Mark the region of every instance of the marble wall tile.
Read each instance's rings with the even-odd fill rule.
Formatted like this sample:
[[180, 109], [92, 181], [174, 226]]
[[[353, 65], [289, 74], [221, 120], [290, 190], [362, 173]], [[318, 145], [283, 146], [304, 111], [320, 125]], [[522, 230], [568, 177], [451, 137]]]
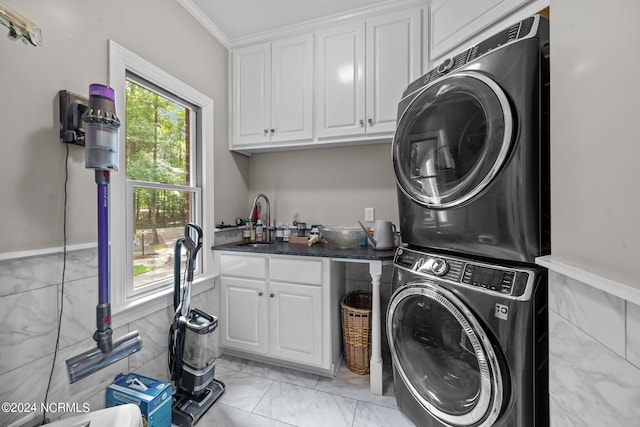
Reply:
[[[69, 383], [68, 375], [65, 361], [74, 356], [96, 347], [95, 341], [90, 337], [84, 340], [60, 350], [56, 359], [56, 363], [53, 375], [50, 394], [55, 397], [57, 401], [82, 403], [87, 396], [91, 396], [110, 385], [117, 374], [128, 372], [128, 359], [126, 358], [106, 367], [99, 371], [73, 384]], [[129, 332], [127, 326], [114, 329], [113, 334], [116, 338], [121, 336]]]
[[350, 427], [354, 417], [357, 401], [339, 396], [285, 383], [276, 382], [269, 389], [253, 412], [267, 417], [295, 425], [309, 427], [320, 427], [324, 426], [341, 427]]
[[[95, 248], [73, 251], [69, 251], [67, 254], [67, 263], [66, 267], [65, 280], [72, 281], [89, 277], [98, 276], [98, 268], [97, 247]], [[62, 258], [62, 254], [60, 254], [60, 258]]]
[[557, 313], [623, 357], [625, 357], [625, 301], [612, 295], [556, 272], [549, 271], [549, 308]]
[[[44, 255], [6, 260], [0, 261], [0, 297], [11, 295], [61, 283], [62, 278], [63, 260], [62, 252]], [[84, 250], [71, 251], [67, 252], [67, 262], [65, 274], [65, 281], [72, 281], [97, 275], [97, 249], [82, 249]]]
[[129, 358], [129, 364], [130, 370], [134, 371], [138, 368], [159, 356], [164, 355], [166, 359], [168, 348], [168, 336], [171, 319], [170, 320], [168, 310], [163, 309], [129, 323], [129, 331], [137, 330], [142, 338], [143, 346], [142, 350]]
[[48, 287], [4, 297], [0, 299], [0, 344], [0, 374], [2, 374], [39, 359], [54, 351], [57, 332], [57, 287]]
[[627, 321], [626, 336], [627, 350], [626, 357], [629, 362], [633, 363], [636, 367], [640, 368], [640, 306], [627, 301]]
[[549, 400], [550, 420], [550, 427], [576, 427], [574, 423], [569, 419], [562, 409], [551, 396]]
[[550, 395], [568, 418], [577, 426], [619, 427], [637, 425], [640, 414], [640, 370], [553, 311], [549, 313], [550, 352], [549, 365]]
[[[19, 368], [0, 375], [0, 402], [18, 403], [32, 402], [39, 406], [44, 400], [46, 387], [53, 359], [53, 355], [49, 355], [29, 363]], [[6, 426], [28, 415], [24, 413], [13, 413], [0, 411], [0, 426]], [[55, 395], [50, 392], [50, 401]]]
[[[78, 342], [86, 339], [92, 336], [96, 329], [96, 306], [98, 303], [98, 281], [96, 276], [73, 281], [66, 281], [64, 288], [64, 303], [62, 315], [62, 325], [60, 335], [60, 349], [65, 348]], [[59, 294], [62, 286], [58, 285]]]
[[[160, 355], [140, 366], [134, 369], [134, 368], [129, 369], [129, 372], [131, 372], [161, 381], [170, 382], [170, 375], [168, 366], [167, 353]], [[172, 388], [174, 385], [172, 383]]]
[[16, 259], [12, 259], [0, 261], [0, 293], [0, 297], [6, 296], [37, 289], [60, 283], [61, 279], [62, 265], [62, 257], [56, 254], [42, 256]]

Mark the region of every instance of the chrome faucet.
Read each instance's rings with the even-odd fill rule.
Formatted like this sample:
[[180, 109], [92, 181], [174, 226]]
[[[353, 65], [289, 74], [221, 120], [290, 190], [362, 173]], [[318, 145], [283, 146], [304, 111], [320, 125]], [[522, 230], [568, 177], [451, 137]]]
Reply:
[[266, 220], [264, 235], [266, 241], [271, 241], [270, 228], [269, 230], [270, 224], [270, 204], [269, 200], [265, 194], [261, 193], [255, 197], [250, 210], [248, 218], [251, 219], [259, 198], [262, 197], [266, 203], [266, 216], [265, 220]]

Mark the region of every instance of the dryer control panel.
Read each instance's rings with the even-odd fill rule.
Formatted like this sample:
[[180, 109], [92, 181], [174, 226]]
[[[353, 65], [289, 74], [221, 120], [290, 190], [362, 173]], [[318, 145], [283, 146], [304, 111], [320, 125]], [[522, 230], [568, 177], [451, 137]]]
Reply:
[[528, 284], [534, 281], [534, 271], [523, 268], [515, 268], [498, 265], [488, 264], [476, 261], [424, 252], [405, 248], [398, 248], [394, 260], [394, 266], [410, 271], [418, 275], [483, 289], [485, 290], [515, 297], [527, 297], [527, 289], [531, 288]]

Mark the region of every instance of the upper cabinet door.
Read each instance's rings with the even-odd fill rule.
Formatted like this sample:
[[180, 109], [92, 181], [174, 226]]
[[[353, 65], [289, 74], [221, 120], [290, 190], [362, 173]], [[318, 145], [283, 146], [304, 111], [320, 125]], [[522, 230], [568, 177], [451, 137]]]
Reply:
[[430, 44], [431, 42], [430, 55], [432, 60], [439, 58], [459, 45], [484, 28], [496, 22], [502, 17], [531, 0], [433, 0], [431, 8], [431, 20], [430, 25], [431, 31]]
[[397, 107], [403, 92], [407, 85], [421, 75], [421, 58], [422, 12], [420, 8], [416, 8], [392, 13], [369, 19], [366, 23], [366, 38], [367, 42], [366, 57], [367, 64], [366, 87], [366, 96], [367, 134], [395, 132]]
[[268, 143], [270, 138], [270, 121], [271, 51], [270, 43], [265, 43], [234, 50], [232, 56], [233, 69], [232, 82], [232, 117], [233, 139], [234, 144], [259, 143]]
[[272, 47], [271, 120], [271, 141], [308, 140], [313, 139], [313, 34], [308, 34], [300, 37], [293, 37], [273, 42]]
[[317, 89], [316, 134], [318, 138], [333, 137], [347, 135], [364, 135], [365, 131], [365, 26], [364, 22], [358, 22], [333, 27], [316, 32], [317, 44]]

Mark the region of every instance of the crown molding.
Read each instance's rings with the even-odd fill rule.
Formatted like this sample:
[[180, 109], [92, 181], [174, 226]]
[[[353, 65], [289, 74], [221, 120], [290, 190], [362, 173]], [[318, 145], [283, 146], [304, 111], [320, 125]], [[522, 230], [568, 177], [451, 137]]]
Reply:
[[190, 0], [176, 0], [229, 50], [235, 48], [314, 31], [328, 26], [365, 19], [369, 17], [412, 7], [427, 7], [432, 0], [390, 0], [371, 6], [355, 9], [350, 11], [308, 21], [233, 39], [229, 39], [223, 31], [213, 22]]
[[231, 40], [231, 48], [235, 48], [301, 34], [318, 30], [329, 26], [361, 20], [374, 16], [414, 7], [426, 7], [430, 4], [431, 0], [389, 0], [372, 6], [368, 6], [348, 11], [283, 27]]
[[210, 19], [190, 0], [177, 0], [178, 3], [184, 7], [187, 11], [227, 49], [231, 49], [231, 42], [224, 32]]

